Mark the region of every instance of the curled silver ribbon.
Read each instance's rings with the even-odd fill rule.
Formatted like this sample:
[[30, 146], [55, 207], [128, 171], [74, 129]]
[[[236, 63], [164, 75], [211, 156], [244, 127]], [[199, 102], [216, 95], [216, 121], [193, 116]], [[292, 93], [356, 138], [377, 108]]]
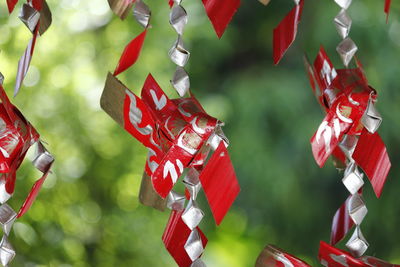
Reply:
[[190, 53], [184, 46], [182, 38], [183, 33], [186, 25], [188, 21], [188, 17], [186, 11], [181, 5], [182, 0], [174, 0], [174, 5], [171, 10], [170, 15], [169, 21], [171, 25], [174, 29], [178, 35], [178, 37], [176, 41], [169, 51], [169, 56], [172, 62], [174, 62], [177, 66], [174, 74], [170, 82], [175, 89], [178, 93], [180, 97], [184, 97], [188, 93], [190, 89], [190, 81], [188, 73], [185, 71], [184, 67], [187, 63], [190, 57]]
[[352, 23], [351, 19], [347, 13], [347, 10], [351, 4], [352, 0], [334, 0], [341, 8], [341, 10], [338, 14], [334, 19], [334, 23], [339, 34], [342, 39], [343, 39], [336, 48], [336, 49], [340, 56], [342, 60], [344, 65], [347, 67], [354, 56], [358, 49], [352, 39], [348, 37], [351, 27]]
[[142, 0], [137, 0], [133, 12], [134, 17], [136, 20], [142, 27], [147, 28], [150, 24], [151, 12], [149, 8]]

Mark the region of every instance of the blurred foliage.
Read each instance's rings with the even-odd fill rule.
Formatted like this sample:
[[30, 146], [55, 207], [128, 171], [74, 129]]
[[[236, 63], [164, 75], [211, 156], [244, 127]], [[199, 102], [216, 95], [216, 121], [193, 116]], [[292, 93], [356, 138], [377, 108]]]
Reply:
[[[242, 188], [241, 193], [221, 226], [216, 228], [203, 196], [200, 203], [208, 214], [200, 225], [210, 240], [203, 258], [209, 266], [252, 266], [265, 244], [272, 243], [317, 266], [316, 257], [320, 240], [329, 241], [331, 218], [348, 195], [332, 163], [319, 170], [312, 157], [309, 140], [324, 116], [313, 96], [302, 65], [302, 55], [304, 51], [313, 59], [320, 44], [324, 45], [337, 66], [341, 66], [335, 47], [340, 40], [331, 21], [339, 10], [333, 1], [306, 0], [298, 38], [278, 67], [272, 65], [272, 30], [293, 5], [293, 1], [273, 1], [266, 8], [254, 0], [244, 2], [222, 39], [218, 40], [205, 14], [201, 1], [183, 2], [189, 14], [189, 22], [184, 37], [191, 54], [188, 69], [191, 75], [192, 89], [209, 113], [225, 121], [224, 131], [231, 141], [230, 152]], [[140, 205], [137, 198], [146, 155], [145, 149], [107, 116], [99, 107], [99, 100], [107, 72], [114, 70], [124, 46], [142, 30], [131, 17], [122, 22], [110, 12], [106, 0], [48, 0], [53, 16], [53, 26], [38, 41], [31, 67], [21, 92], [14, 102], [42, 135], [57, 159], [53, 174], [47, 179], [41, 193], [29, 213], [16, 223], [10, 239], [17, 251], [17, 256], [11, 266], [174, 266], [174, 262], [164, 248], [161, 237], [169, 215]], [[386, 26], [382, 0], [353, 1], [350, 11], [353, 21], [351, 36], [359, 48], [358, 56], [364, 65], [371, 85], [379, 91], [378, 107], [384, 118], [380, 132], [387, 145], [393, 166], [381, 200], [376, 199], [367, 182], [365, 196], [369, 212], [362, 226], [364, 233], [371, 245], [367, 253], [400, 264], [400, 246], [398, 242], [400, 219], [398, 166], [400, 142], [397, 131], [400, 127], [399, 59], [400, 55], [400, 4], [394, 0], [389, 22]], [[119, 78], [134, 91], [139, 92], [146, 76], [150, 71], [170, 96], [177, 96], [168, 82], [175, 68], [166, 54], [177, 36], [167, 21], [169, 11], [166, 1], [147, 0], [153, 12], [152, 26], [138, 63]], [[12, 95], [18, 61], [30, 37], [28, 30], [18, 19], [19, 4], [11, 16], [7, 15], [5, 1], [0, 2], [0, 71], [5, 75], [5, 89]], [[19, 171], [16, 192], [9, 204], [17, 208], [39, 174], [27, 160]]]

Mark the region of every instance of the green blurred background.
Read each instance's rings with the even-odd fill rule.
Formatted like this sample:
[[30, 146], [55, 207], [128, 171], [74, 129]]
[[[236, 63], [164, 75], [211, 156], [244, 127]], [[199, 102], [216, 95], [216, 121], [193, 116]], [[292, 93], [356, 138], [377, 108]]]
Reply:
[[[245, 0], [222, 39], [218, 40], [199, 0], [183, 1], [190, 18], [183, 38], [192, 54], [188, 65], [193, 91], [208, 112], [226, 123], [224, 130], [231, 142], [230, 151], [241, 187], [241, 193], [220, 227], [216, 228], [204, 197], [200, 195], [200, 202], [207, 215], [200, 225], [210, 240], [202, 259], [210, 266], [252, 266], [263, 247], [270, 242], [318, 267], [316, 259], [320, 240], [329, 241], [332, 216], [348, 195], [340, 176], [329, 161], [323, 169], [318, 168], [312, 157], [309, 140], [324, 117], [312, 93], [302, 65], [303, 51], [313, 59], [322, 43], [338, 68], [341, 64], [334, 48], [340, 41], [332, 22], [339, 9], [332, 0], [306, 0], [298, 38], [278, 67], [272, 64], [272, 30], [293, 6], [293, 0], [273, 1], [266, 8], [255, 0]], [[123, 130], [100, 109], [99, 102], [107, 72], [113, 70], [125, 45], [142, 30], [131, 17], [122, 22], [110, 11], [106, 0], [48, 0], [53, 16], [53, 26], [38, 41], [30, 69], [21, 92], [14, 102], [38, 130], [56, 157], [54, 172], [48, 179], [29, 213], [16, 222], [10, 239], [17, 251], [13, 266], [174, 266], [174, 261], [164, 248], [161, 238], [169, 213], [161, 213], [138, 204], [138, 192], [146, 155], [146, 149]], [[351, 36], [359, 48], [358, 56], [364, 65], [371, 85], [379, 91], [378, 109], [385, 118], [379, 132], [386, 143], [393, 165], [381, 199], [376, 199], [368, 182], [365, 187], [365, 197], [369, 212], [362, 225], [363, 232], [371, 245], [367, 253], [400, 264], [399, 228], [400, 223], [399, 178], [400, 119], [399, 65], [400, 53], [400, 2], [393, 1], [389, 23], [385, 25], [384, 0], [354, 0], [349, 12], [354, 21]], [[172, 98], [177, 96], [168, 82], [175, 68], [166, 53], [177, 36], [168, 22], [169, 9], [166, 0], [145, 0], [153, 11], [152, 26], [139, 61], [119, 78], [134, 92], [139, 92], [149, 71]], [[18, 18], [20, 3], [12, 15], [8, 16], [4, 0], [0, 2], [0, 71], [4, 74], [7, 93], [12, 95], [18, 61], [30, 37], [30, 33]], [[18, 173], [16, 193], [9, 204], [18, 209], [38, 174], [27, 159]]]

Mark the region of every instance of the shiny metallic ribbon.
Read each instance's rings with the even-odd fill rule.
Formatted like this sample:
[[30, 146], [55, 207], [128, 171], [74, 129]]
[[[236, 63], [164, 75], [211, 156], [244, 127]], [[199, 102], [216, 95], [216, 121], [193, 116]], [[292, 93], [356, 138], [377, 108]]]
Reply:
[[172, 62], [174, 62], [177, 66], [174, 74], [170, 82], [175, 89], [178, 93], [180, 97], [184, 97], [188, 93], [190, 89], [190, 82], [188, 74], [184, 68], [187, 63], [190, 56], [190, 52], [185, 48], [183, 43], [182, 36], [186, 25], [188, 21], [188, 17], [186, 12], [181, 4], [182, 0], [174, 0], [174, 4], [170, 12], [170, 17], [169, 21], [171, 25], [179, 36], [169, 51], [169, 56]]
[[[9, 235], [13, 225], [16, 219], [20, 217], [23, 214], [17, 214], [9, 205], [5, 203], [12, 195], [8, 194], [5, 189], [5, 180], [1, 178], [0, 183], [0, 200], [1, 204], [0, 209], [0, 224], [2, 228], [3, 232], [3, 236], [0, 242], [0, 262], [3, 266], [7, 266], [13, 259], [15, 257], [16, 253], [12, 245], [8, 240]], [[37, 149], [36, 156], [32, 163], [38, 170], [45, 174], [49, 172], [51, 166], [54, 161], [54, 157], [48, 152], [42, 143], [39, 140], [37, 143]], [[23, 210], [24, 206], [20, 209]]]
[[[346, 244], [346, 246], [354, 256], [359, 257], [363, 255], [368, 248], [369, 244], [364, 237], [360, 229], [360, 226], [368, 210], [363, 200], [361, 191], [364, 184], [363, 178], [363, 174], [360, 173], [356, 164], [352, 157], [355, 148], [358, 140], [356, 136], [345, 136], [340, 145], [346, 156], [346, 167], [342, 181], [345, 186], [351, 194], [346, 206], [349, 215], [356, 226], [352, 236], [350, 238]], [[343, 40], [339, 44], [336, 49], [340, 56], [345, 66], [347, 67], [353, 58], [358, 49], [353, 40], [349, 37], [352, 21], [347, 12], [347, 11], [353, 0], [334, 0], [342, 9], [334, 19], [334, 23], [338, 33]], [[364, 127], [371, 133], [375, 133], [381, 124], [382, 119], [379, 113], [375, 108], [371, 97], [361, 121]]]
[[172, 190], [169, 194], [167, 198], [167, 207], [172, 210], [179, 211], [185, 210], [182, 214], [182, 219], [189, 228], [191, 232], [184, 246], [185, 250], [192, 262], [191, 266], [205, 266], [204, 262], [199, 258], [204, 250], [201, 238], [198, 232], [197, 227], [203, 218], [205, 213], [198, 207], [196, 200], [198, 193], [201, 188], [199, 177], [199, 173], [194, 168], [190, 168], [183, 181], [183, 182], [190, 195], [190, 198], [185, 208], [185, 204], [186, 200], [184, 195], [182, 195]]
[[352, 0], [333, 0], [341, 7], [341, 11], [338, 14], [334, 19], [334, 23], [338, 32], [338, 33], [343, 40], [339, 43], [336, 49], [340, 56], [345, 66], [348, 67], [348, 66], [358, 49], [354, 42], [349, 36], [350, 28], [351, 30], [352, 21], [348, 14], [347, 15], [347, 10], [351, 4]]
[[[183, 210], [182, 219], [192, 232], [189, 236], [184, 246], [185, 250], [192, 261], [191, 267], [199, 267], [206, 266], [204, 262], [199, 258], [202, 254], [204, 250], [201, 238], [196, 228], [200, 223], [204, 216], [204, 212], [199, 207], [196, 201], [199, 192], [202, 188], [199, 177], [199, 171], [194, 168], [190, 168], [186, 174], [183, 180], [186, 189], [190, 196], [189, 200], [185, 208], [186, 199], [184, 195], [178, 193], [173, 190], [170, 192], [167, 198], [167, 207], [172, 210], [179, 211]], [[221, 127], [217, 127], [214, 133], [210, 137], [206, 144], [203, 144], [210, 150], [215, 150], [221, 141], [228, 145], [228, 141], [222, 131]]]

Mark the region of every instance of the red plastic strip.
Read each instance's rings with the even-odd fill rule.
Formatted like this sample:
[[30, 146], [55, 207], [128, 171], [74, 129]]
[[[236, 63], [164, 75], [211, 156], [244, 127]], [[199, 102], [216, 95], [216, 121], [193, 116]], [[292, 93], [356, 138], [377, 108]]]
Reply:
[[[166, 248], [176, 262], [180, 267], [189, 267], [192, 263], [192, 261], [185, 250], [184, 246], [191, 232], [190, 228], [184, 223], [181, 217], [184, 211], [176, 212], [178, 211], [172, 211], [168, 222], [165, 230], [163, 234], [162, 239], [164, 243]], [[196, 228], [199, 233], [204, 248], [206, 247], [208, 240], [199, 228]]]
[[15, 7], [15, 6], [18, 2], [18, 0], [7, 0], [7, 4], [10, 15], [11, 14]]
[[40, 179], [36, 181], [32, 188], [30, 192], [20, 209], [18, 213], [17, 218], [21, 217], [22, 216], [29, 210], [36, 198], [42, 186], [50, 171], [50, 167], [49, 170], [45, 173], [43, 175]]
[[320, 243], [319, 253], [318, 256], [320, 261], [324, 266], [333, 267], [364, 267], [369, 266], [360, 260], [354, 258], [348, 253], [342, 250], [336, 248], [322, 241]]
[[391, 0], [385, 0], [385, 4], [384, 11], [387, 15], [386, 22], [388, 22], [388, 19], [390, 11]]
[[116, 76], [124, 71], [134, 64], [137, 60], [139, 56], [146, 36], [147, 30], [144, 30], [144, 31], [132, 40], [125, 48], [122, 54], [118, 64], [114, 72], [114, 76]]
[[350, 216], [348, 212], [348, 207], [351, 196], [349, 196], [343, 205], [339, 208], [335, 214], [332, 222], [331, 237], [330, 243], [331, 245], [335, 245], [343, 239], [351, 228], [354, 226], [354, 223]]
[[391, 164], [385, 145], [380, 137], [378, 133], [370, 134], [364, 127], [364, 129], [360, 137], [354, 152], [353, 157], [356, 162], [364, 171], [368, 177], [371, 183], [375, 193], [378, 198], [380, 197], [388, 174], [391, 166]]
[[295, 6], [285, 17], [273, 31], [273, 56], [274, 64], [278, 64], [287, 50], [289, 48], [296, 38], [298, 25], [300, 21], [304, 3], [304, 0], [301, 0], [298, 5]]
[[217, 225], [219, 225], [236, 198], [240, 190], [240, 187], [231, 161], [227, 150], [223, 142], [220, 143], [217, 149], [211, 157], [205, 168], [200, 175], [200, 180], [212, 212]]
[[229, 24], [240, 5], [240, 0], [202, 0], [204, 6], [207, 14], [211, 22], [218, 37], [221, 38], [224, 33], [227, 26]]

